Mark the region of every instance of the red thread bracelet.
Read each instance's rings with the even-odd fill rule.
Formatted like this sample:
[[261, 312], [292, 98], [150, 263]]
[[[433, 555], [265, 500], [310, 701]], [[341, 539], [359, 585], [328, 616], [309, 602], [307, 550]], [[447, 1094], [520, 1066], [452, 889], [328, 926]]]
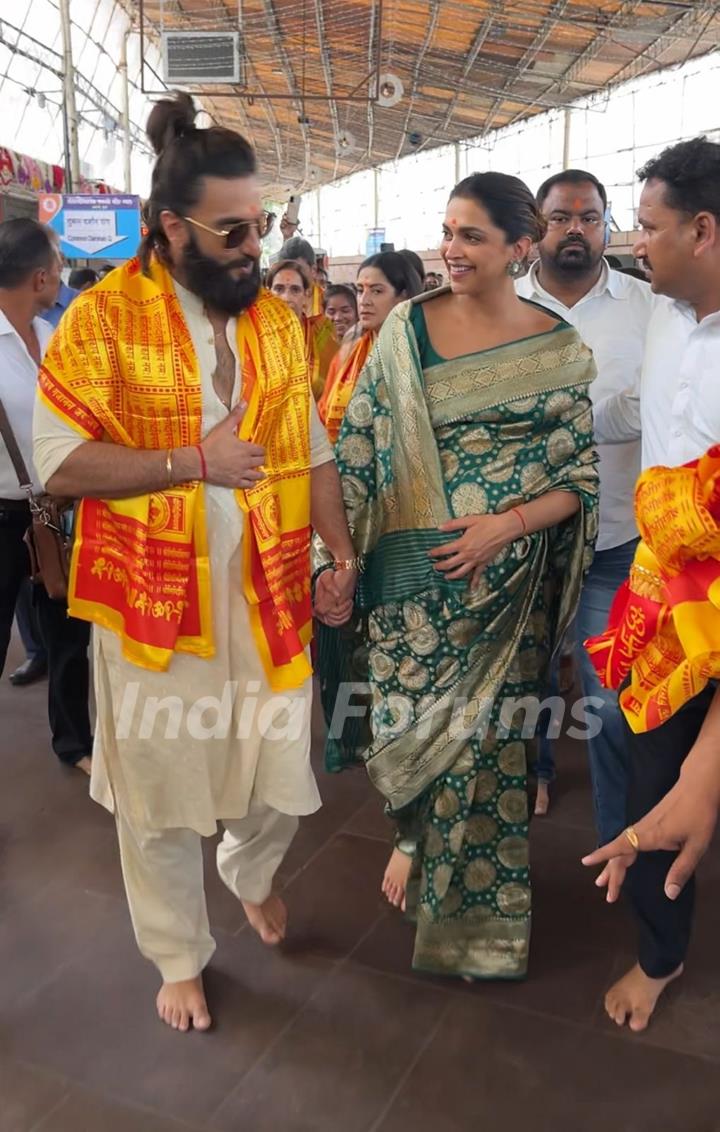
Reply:
[[207, 478], [207, 467], [205, 458], [203, 450], [201, 444], [196, 444], [195, 447], [200, 456], [201, 466], [201, 475], [200, 479], [204, 482]]
[[521, 522], [522, 526], [522, 536], [527, 535], [527, 525], [524, 517], [518, 506], [511, 509], [511, 512], [517, 514]]

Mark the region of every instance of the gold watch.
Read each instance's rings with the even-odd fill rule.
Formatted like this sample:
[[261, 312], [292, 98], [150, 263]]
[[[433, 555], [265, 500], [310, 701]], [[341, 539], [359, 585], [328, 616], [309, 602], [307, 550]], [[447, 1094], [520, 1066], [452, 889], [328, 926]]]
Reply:
[[364, 568], [364, 560], [363, 556], [357, 556], [350, 559], [335, 559], [333, 562], [332, 567], [334, 571], [355, 570], [361, 572]]

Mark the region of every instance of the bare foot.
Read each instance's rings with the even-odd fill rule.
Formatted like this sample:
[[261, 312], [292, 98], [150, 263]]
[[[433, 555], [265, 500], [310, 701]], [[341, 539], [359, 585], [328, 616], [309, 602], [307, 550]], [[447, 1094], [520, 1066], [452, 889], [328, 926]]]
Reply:
[[192, 1028], [202, 1031], [208, 1030], [212, 1024], [204, 993], [202, 977], [198, 975], [195, 979], [170, 983], [164, 983], [157, 997], [157, 1008], [160, 1019], [174, 1029], [185, 1032]]
[[246, 901], [241, 901], [251, 926], [257, 932], [264, 943], [270, 946], [276, 946], [285, 939], [287, 924], [287, 908], [279, 896], [272, 893], [262, 904], [256, 904]]
[[92, 764], [92, 760], [90, 756], [82, 756], [74, 765], [74, 767], [84, 772], [87, 776], [91, 776]]
[[605, 1008], [608, 1015], [617, 1025], [622, 1026], [627, 1020], [632, 1031], [639, 1032], [645, 1030], [659, 998], [666, 987], [683, 973], [684, 968], [682, 964], [669, 976], [657, 979], [648, 977], [637, 964], [608, 990], [605, 1000]]
[[388, 863], [382, 882], [382, 891], [389, 903], [403, 911], [406, 911], [406, 889], [413, 858], [399, 849], [395, 848]]
[[537, 785], [537, 789], [534, 812], [535, 816], [545, 816], [548, 812], [550, 803], [549, 784], [546, 782], [539, 781]]

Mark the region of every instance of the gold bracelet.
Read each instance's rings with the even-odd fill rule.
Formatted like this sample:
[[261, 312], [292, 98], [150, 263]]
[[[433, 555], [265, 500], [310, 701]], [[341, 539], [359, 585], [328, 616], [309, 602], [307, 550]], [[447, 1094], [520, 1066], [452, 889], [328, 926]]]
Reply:
[[174, 486], [174, 478], [172, 460], [173, 449], [168, 449], [166, 459], [167, 486], [170, 487]]

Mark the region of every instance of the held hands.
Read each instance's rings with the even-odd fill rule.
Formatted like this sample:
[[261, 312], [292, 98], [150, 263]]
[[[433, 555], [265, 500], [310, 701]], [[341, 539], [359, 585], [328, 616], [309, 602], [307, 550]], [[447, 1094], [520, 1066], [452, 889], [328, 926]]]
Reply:
[[202, 448], [207, 469], [206, 482], [219, 486], [246, 489], [265, 478], [261, 468], [265, 455], [265, 448], [237, 438], [237, 431], [247, 407], [246, 403], [241, 402], [232, 409], [226, 418], [217, 425], [207, 434], [202, 443]]
[[501, 514], [473, 515], [452, 519], [442, 524], [438, 529], [443, 532], [464, 531], [458, 539], [429, 551], [429, 557], [434, 560], [435, 569], [444, 573], [448, 580], [461, 579], [472, 573], [471, 588], [476, 587], [485, 568], [507, 544], [521, 535], [518, 517], [511, 512]]
[[[677, 783], [654, 808], [633, 827], [639, 843], [639, 852], [662, 850], [679, 853], [667, 872], [664, 889], [667, 899], [675, 900], [696, 869], [711, 841], [717, 820], [719, 799], [717, 784], [709, 775], [696, 772], [686, 765]], [[607, 888], [607, 902], [612, 903], [617, 900], [628, 868], [635, 862], [638, 855], [623, 832], [616, 839], [582, 859], [584, 866], [606, 865], [595, 882], [598, 887]]]
[[315, 616], [325, 624], [331, 627], [340, 627], [349, 620], [353, 612], [354, 598], [358, 575], [356, 570], [338, 570], [326, 569], [318, 576], [315, 585], [314, 610]]

